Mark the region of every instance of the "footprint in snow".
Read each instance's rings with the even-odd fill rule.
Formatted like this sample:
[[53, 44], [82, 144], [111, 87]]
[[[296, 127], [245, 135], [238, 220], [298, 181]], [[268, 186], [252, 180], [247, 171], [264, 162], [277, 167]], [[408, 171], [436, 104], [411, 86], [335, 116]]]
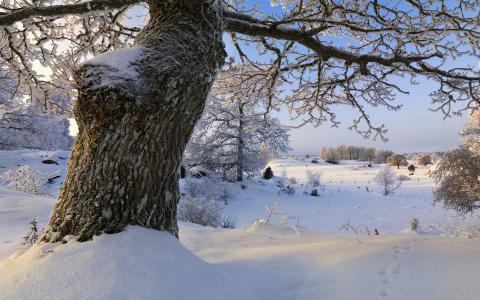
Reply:
[[380, 297], [388, 297], [388, 292], [387, 288], [391, 280], [393, 280], [395, 276], [401, 275], [402, 263], [402, 255], [403, 253], [412, 249], [412, 243], [417, 241], [413, 240], [410, 245], [404, 246], [397, 246], [393, 247], [393, 261], [388, 265], [383, 267], [378, 271], [378, 275], [382, 277], [380, 281], [382, 287], [379, 292]]

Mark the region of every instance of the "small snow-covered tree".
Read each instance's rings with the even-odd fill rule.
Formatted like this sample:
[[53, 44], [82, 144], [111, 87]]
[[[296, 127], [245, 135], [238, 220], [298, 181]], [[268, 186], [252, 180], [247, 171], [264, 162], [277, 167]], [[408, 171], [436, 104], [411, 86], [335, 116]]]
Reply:
[[190, 166], [202, 165], [210, 169], [221, 172], [228, 177], [232, 177], [239, 181], [243, 180], [244, 173], [251, 174], [258, 171], [265, 166], [272, 153], [284, 152], [289, 150], [289, 137], [288, 130], [280, 124], [278, 120], [270, 117], [261, 110], [265, 95], [251, 90], [254, 83], [245, 76], [244, 66], [232, 65], [229, 69], [220, 74], [218, 79], [213, 87], [203, 115], [196, 128], [185, 153], [185, 163]]
[[306, 176], [306, 185], [311, 187], [313, 187], [311, 188], [320, 186], [320, 183], [321, 173], [309, 170], [308, 170], [305, 172]]
[[380, 170], [374, 178], [374, 180], [383, 190], [382, 192], [385, 196], [390, 194], [401, 186], [401, 182], [398, 178], [396, 174], [389, 166], [386, 166], [381, 169]]
[[319, 193], [318, 188], [320, 187], [321, 181], [320, 183], [321, 173], [312, 171], [310, 170], [305, 171], [306, 176], [305, 193], [309, 194], [312, 196], [319, 196]]
[[25, 244], [32, 245], [38, 240], [39, 234], [38, 223], [36, 219], [34, 217], [30, 223], [30, 229], [28, 233], [23, 237], [24, 241]]
[[462, 215], [472, 212], [480, 207], [480, 110], [474, 110], [470, 116], [470, 121], [460, 130], [460, 134], [464, 137], [465, 143], [456, 149], [445, 153], [442, 158], [439, 160], [433, 173], [433, 177], [438, 185], [437, 189], [434, 192], [435, 202], [442, 202], [446, 208], [452, 208]]
[[421, 165], [427, 166], [427, 165], [432, 163], [431, 158], [431, 156], [427, 154], [424, 154], [417, 158], [417, 163]]
[[402, 155], [396, 154], [395, 154], [388, 157], [387, 162], [389, 165], [393, 166], [397, 166], [398, 169], [400, 169], [400, 166], [407, 166], [408, 164], [406, 157]]
[[437, 164], [433, 173], [433, 177], [438, 185], [434, 192], [435, 202], [442, 202], [445, 208], [451, 208], [463, 215], [472, 212], [476, 209], [480, 208], [480, 155], [471, 151], [466, 145], [464, 145], [456, 149], [445, 153], [443, 157]]

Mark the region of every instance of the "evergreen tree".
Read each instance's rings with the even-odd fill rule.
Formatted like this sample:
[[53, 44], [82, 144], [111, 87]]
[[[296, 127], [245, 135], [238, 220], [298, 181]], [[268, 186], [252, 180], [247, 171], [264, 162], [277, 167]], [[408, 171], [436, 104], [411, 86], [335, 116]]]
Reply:
[[267, 180], [270, 180], [274, 175], [274, 174], [271, 167], [269, 165], [265, 170], [263, 174], [263, 178]]

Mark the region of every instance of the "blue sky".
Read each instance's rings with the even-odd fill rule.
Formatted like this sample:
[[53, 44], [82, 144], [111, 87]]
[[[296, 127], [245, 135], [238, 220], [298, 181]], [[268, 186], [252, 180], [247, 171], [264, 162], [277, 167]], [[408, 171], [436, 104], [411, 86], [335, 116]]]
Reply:
[[[291, 130], [291, 144], [293, 148], [293, 153], [318, 153], [322, 146], [336, 146], [341, 144], [363, 146], [371, 146], [401, 152], [441, 151], [451, 149], [459, 145], [461, 141], [458, 133], [459, 127], [468, 120], [465, 113], [462, 117], [455, 117], [444, 119], [442, 113], [429, 111], [433, 107], [430, 102], [429, 93], [435, 90], [436, 83], [418, 76], [419, 85], [402, 84], [404, 88], [411, 93], [407, 95], [397, 94], [396, 103], [404, 105], [400, 111], [388, 111], [383, 108], [368, 108], [369, 113], [376, 125], [385, 124], [388, 130], [388, 142], [367, 140], [348, 128], [357, 114], [350, 107], [340, 106], [335, 109], [338, 121], [343, 123], [337, 128], [331, 128], [328, 123], [316, 128], [310, 125]], [[296, 124], [290, 120], [287, 110], [283, 108], [280, 112], [273, 114], [286, 124]], [[258, 5], [261, 11], [271, 13], [278, 12], [278, 8], [272, 9], [267, 1], [263, 1]], [[227, 50], [230, 56], [237, 56], [235, 51], [228, 38], [225, 38]], [[250, 55], [256, 56], [254, 49], [246, 49]], [[458, 63], [465, 64], [465, 58]], [[469, 62], [477, 63], [469, 58]]]

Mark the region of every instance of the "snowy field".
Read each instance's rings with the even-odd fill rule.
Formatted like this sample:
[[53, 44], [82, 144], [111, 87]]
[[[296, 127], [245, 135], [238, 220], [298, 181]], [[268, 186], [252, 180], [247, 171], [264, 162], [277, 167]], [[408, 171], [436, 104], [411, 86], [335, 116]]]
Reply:
[[[343, 160], [339, 165], [313, 164], [308, 160], [280, 159], [269, 163], [276, 175], [271, 181], [259, 180], [247, 182], [245, 190], [233, 183], [227, 186], [233, 196], [224, 211], [237, 219], [237, 229], [221, 229], [180, 222], [180, 244], [168, 234], [132, 226], [121, 234], [96, 236], [93, 242], [79, 243], [73, 240], [65, 244], [36, 245], [28, 249], [21, 241], [28, 230], [30, 221], [35, 217], [43, 227], [55, 202], [54, 198], [65, 175], [68, 152], [22, 151], [0, 151], [0, 173], [26, 165], [50, 175], [61, 175], [41, 196], [18, 192], [4, 187], [0, 187], [0, 299], [466, 299], [478, 299], [478, 279], [480, 275], [480, 220], [478, 214], [464, 218], [432, 204], [433, 181], [427, 176], [428, 168], [421, 168], [392, 195], [383, 196], [372, 179], [382, 166], [366, 167], [364, 163]], [[304, 193], [307, 170], [321, 173], [320, 196], [316, 198]], [[294, 195], [279, 194], [277, 184], [280, 175], [296, 179]], [[409, 229], [412, 218], [419, 219], [418, 233]], [[41, 164], [43, 159], [52, 159], [59, 164]], [[272, 215], [267, 225], [268, 213], [266, 207], [271, 208]], [[408, 172], [403, 166], [398, 172], [407, 176]]]

